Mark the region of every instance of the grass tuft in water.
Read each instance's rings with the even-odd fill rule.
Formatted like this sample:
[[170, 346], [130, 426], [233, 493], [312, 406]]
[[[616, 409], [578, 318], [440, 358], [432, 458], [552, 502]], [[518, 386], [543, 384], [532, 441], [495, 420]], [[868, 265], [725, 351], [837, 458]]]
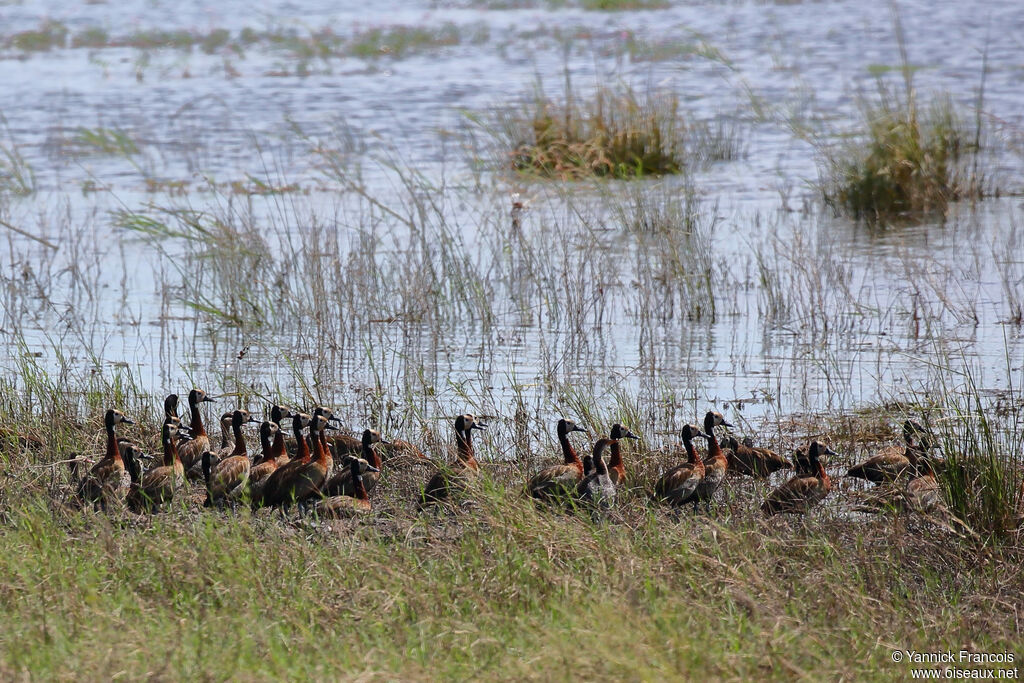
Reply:
[[17, 145], [11, 137], [5, 118], [0, 114], [0, 125], [6, 134], [7, 142], [0, 139], [0, 194], [9, 194], [17, 196], [26, 196], [32, 194], [36, 187], [35, 175], [30, 164], [21, 154]]
[[913, 95], [903, 98], [882, 88], [877, 102], [863, 104], [864, 131], [855, 141], [829, 153], [825, 160], [827, 179], [824, 195], [830, 205], [856, 218], [881, 219], [897, 216], [944, 212], [949, 203], [956, 200], [981, 196], [981, 180], [966, 172], [960, 163], [965, 155], [977, 153], [949, 98], [938, 98], [922, 111]]
[[592, 176], [625, 179], [683, 173], [686, 155], [684, 123], [680, 114], [680, 103], [677, 94], [649, 93], [642, 95], [629, 87], [615, 89], [602, 87], [589, 97], [576, 92], [567, 84], [562, 101], [557, 101], [544, 95], [539, 86], [520, 112], [506, 117], [496, 130], [497, 137], [509, 151], [513, 166], [518, 171], [547, 178], [576, 179]]

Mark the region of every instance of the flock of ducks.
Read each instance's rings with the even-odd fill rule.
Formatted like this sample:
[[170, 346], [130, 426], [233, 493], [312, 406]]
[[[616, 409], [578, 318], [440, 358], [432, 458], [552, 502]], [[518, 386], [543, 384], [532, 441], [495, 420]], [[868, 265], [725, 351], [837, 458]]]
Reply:
[[[176, 499], [189, 480], [203, 481], [206, 491], [205, 506], [243, 505], [280, 508], [286, 512], [293, 506], [323, 518], [344, 518], [368, 512], [373, 508], [369, 495], [378, 483], [383, 462], [378, 450], [403, 451], [425, 459], [421, 451], [404, 441], [387, 442], [376, 430], [365, 429], [359, 439], [340, 433], [330, 409], [318, 406], [311, 413], [293, 412], [285, 406], [273, 405], [265, 422], [242, 409], [227, 412], [221, 417], [222, 437], [220, 448], [214, 447], [205, 428], [200, 406], [214, 399], [197, 388], [188, 393], [189, 422], [186, 427], [178, 415], [178, 395], [166, 397], [161, 432], [162, 460], [143, 473], [142, 462], [147, 458], [133, 441], [116, 436], [119, 425], [134, 424], [120, 411], [112, 408], [105, 413], [106, 455], [81, 477], [74, 466], [78, 502], [105, 508], [116, 502], [136, 512], [152, 512]], [[727, 435], [720, 441], [715, 429], [732, 427], [718, 411], [708, 411], [702, 425], [686, 424], [681, 433], [686, 460], [664, 472], [654, 484], [650, 499], [666, 506], [708, 509], [729, 471], [763, 480], [776, 471], [793, 469], [793, 475], [769, 494], [760, 507], [765, 515], [805, 513], [825, 499], [834, 486], [824, 467], [824, 458], [838, 454], [818, 440], [794, 452], [792, 460]], [[629, 480], [619, 442], [639, 438], [619, 423], [581, 459], [569, 436], [585, 430], [569, 419], [559, 419], [556, 431], [564, 462], [540, 470], [527, 481], [526, 492], [537, 501], [592, 509], [595, 519], [615, 505], [617, 489]], [[923, 511], [932, 511], [943, 505], [923, 428], [909, 420], [903, 427], [904, 446], [888, 448], [848, 471], [847, 475], [877, 483], [905, 482], [903, 498]], [[456, 453], [453, 462], [439, 468], [420, 490], [417, 502], [420, 509], [457, 500], [480, 473], [473, 446], [473, 432], [488, 427], [472, 414], [455, 417]], [[250, 455], [244, 429], [250, 423], [259, 424], [260, 453]], [[707, 443], [703, 457], [693, 442], [700, 438]]]

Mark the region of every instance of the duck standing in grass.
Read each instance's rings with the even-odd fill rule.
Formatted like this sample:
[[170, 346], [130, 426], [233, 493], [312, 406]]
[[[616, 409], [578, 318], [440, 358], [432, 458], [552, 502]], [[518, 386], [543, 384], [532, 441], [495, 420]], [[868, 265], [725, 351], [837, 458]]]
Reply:
[[287, 509], [291, 503], [299, 503], [301, 512], [304, 501], [317, 497], [331, 467], [332, 459], [320, 436], [321, 432], [328, 427], [328, 416], [318, 413], [309, 423], [309, 442], [306, 449], [311, 452], [310, 457], [294, 469], [287, 472], [275, 491], [275, 497], [271, 504], [282, 505]]
[[654, 499], [678, 507], [692, 502], [696, 511], [697, 505], [696, 490], [705, 475], [705, 465], [693, 443], [693, 439], [699, 437], [707, 439], [709, 437], [696, 424], [683, 425], [682, 438], [687, 457], [687, 461], [667, 471], [657, 482], [655, 486]]
[[451, 466], [436, 473], [428, 482], [421, 495], [419, 503], [421, 508], [427, 505], [447, 502], [457, 493], [464, 492], [470, 479], [479, 475], [479, 466], [475, 458], [472, 436], [472, 429], [484, 430], [487, 425], [476, 421], [472, 414], [464, 414], [457, 417], [454, 423], [457, 445], [457, 458]]
[[616, 494], [616, 486], [603, 459], [603, 452], [609, 448], [613, 440], [609, 438], [602, 438], [596, 442], [593, 451], [593, 459], [594, 471], [579, 482], [576, 488], [576, 497], [584, 505], [592, 509], [595, 521], [599, 519], [601, 515], [609, 510], [614, 506]]
[[[361, 471], [362, 484], [367, 492], [371, 492], [378, 482], [382, 465], [381, 459], [373, 448], [374, 444], [388, 444], [376, 430], [367, 429], [362, 433], [360, 457], [372, 467]], [[352, 475], [354, 471], [350, 463], [347, 465], [343, 464], [335, 475], [329, 479], [323, 490], [325, 496], [355, 496], [356, 492]], [[344, 459], [351, 456], [343, 456]]]
[[141, 480], [138, 486], [134, 487], [127, 500], [129, 508], [136, 512], [151, 511], [163, 504], [170, 502], [185, 483], [185, 471], [179, 455], [179, 444], [188, 441], [191, 437], [181, 432], [176, 419], [167, 417], [163, 425], [161, 437], [163, 452], [163, 460], [162, 465], [150, 469]]
[[296, 456], [281, 464], [269, 475], [258, 496], [254, 494], [252, 498], [252, 506], [255, 507], [275, 505], [285, 500], [280, 494], [281, 485], [294, 474], [293, 473], [306, 464], [310, 462], [312, 455], [308, 444], [302, 434], [302, 430], [308, 426], [312, 419], [310, 415], [303, 413], [294, 413], [292, 417], [293, 438], [296, 445]]
[[566, 499], [573, 494], [577, 485], [583, 478], [583, 465], [568, 437], [572, 432], [585, 432], [584, 428], [577, 426], [573, 421], [562, 418], [557, 425], [557, 435], [563, 455], [563, 464], [549, 467], [542, 470], [533, 476], [528, 483], [528, 490], [530, 495], [538, 500], [547, 501], [559, 499]]
[[728, 460], [715, 435], [714, 430], [715, 426], [733, 427], [730, 423], [726, 422], [721, 413], [714, 411], [708, 411], [705, 416], [703, 433], [706, 437], [708, 442], [708, 449], [707, 456], [704, 460], [704, 475], [698, 483], [695, 493], [695, 503], [704, 502], [706, 510], [710, 511], [710, 503], [713, 497], [725, 479], [728, 469]]
[[618, 423], [615, 423], [612, 428], [609, 436], [611, 441], [610, 446], [610, 459], [607, 465], [612, 482], [617, 486], [623, 485], [626, 478], [626, 474], [621, 452], [620, 439], [638, 440], [640, 438], [632, 433], [629, 429]]
[[233, 450], [214, 465], [213, 454], [204, 453], [202, 465], [207, 491], [207, 496], [204, 506], [208, 507], [216, 503], [229, 499], [237, 499], [246, 491], [251, 465], [245, 438], [242, 429], [245, 424], [258, 421], [247, 410], [234, 410], [231, 417], [231, 426], [234, 442]]
[[249, 473], [248, 484], [250, 501], [261, 498], [263, 490], [269, 478], [279, 467], [288, 462], [288, 457], [285, 446], [283, 433], [278, 422], [266, 421], [261, 424], [260, 431], [261, 441], [265, 441], [269, 444], [264, 451], [264, 454], [259, 463], [252, 466]]
[[808, 450], [808, 469], [798, 472], [795, 476], [772, 492], [761, 506], [762, 512], [768, 516], [783, 513], [802, 514], [818, 504], [827, 496], [833, 486], [820, 458], [824, 455], [839, 456], [836, 452], [817, 441], [813, 441]]
[[104, 508], [111, 503], [124, 501], [131, 483], [130, 473], [126, 470], [115, 433], [117, 424], [134, 425], [120, 410], [110, 409], [105, 412], [104, 422], [107, 438], [106, 455], [92, 467], [87, 477], [80, 482], [78, 489], [78, 498], [84, 502], [96, 504]]
[[191, 441], [179, 444], [179, 456], [187, 473], [191, 471], [194, 465], [201, 462], [201, 457], [203, 452], [210, 450], [211, 444], [205, 428], [199, 407], [201, 403], [215, 401], [203, 391], [198, 389], [194, 389], [189, 392], [188, 401], [190, 413], [190, 421], [188, 429], [192, 437]]

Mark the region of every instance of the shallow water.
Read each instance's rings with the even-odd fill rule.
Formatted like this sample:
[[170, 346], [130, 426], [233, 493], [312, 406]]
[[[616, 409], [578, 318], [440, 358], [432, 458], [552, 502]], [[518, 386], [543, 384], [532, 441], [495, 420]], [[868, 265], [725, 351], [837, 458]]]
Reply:
[[[810, 184], [817, 176], [815, 149], [788, 129], [787, 121], [841, 134], [857, 120], [856, 95], [874, 89], [872, 70], [900, 65], [889, 3], [688, 3], [657, 11], [593, 12], [576, 9], [488, 9], [470, 4], [394, 2], [338, 8], [338, 3], [229, 3], [212, 12], [195, 3], [146, 2], [75, 5], [55, 2], [0, 5], [4, 35], [0, 87], [5, 94], [0, 144], [17, 149], [35, 174], [34, 194], [0, 199], [0, 218], [57, 248], [0, 227], [4, 302], [0, 342], [8, 347], [7, 371], [17, 367], [21, 341], [44, 369], [118, 367], [155, 394], [194, 383], [296, 397], [306, 393], [343, 407], [353, 421], [409, 403], [424, 416], [462, 411], [467, 402], [479, 411], [508, 417], [524, 405], [544, 414], [577, 406], [571, 387], [607, 409], [622, 402], [638, 404], [646, 422], [688, 419], [710, 402], [757, 420], [800, 411], [843, 410], [931, 390], [942, 366], [972, 366], [985, 390], [1004, 390], [1021, 379], [1024, 337], [1015, 309], [1024, 299], [1024, 255], [1019, 196], [954, 208], [946, 222], [874, 231], [822, 209]], [[560, 92], [566, 66], [576, 86], [590, 88], [597, 78], [681, 92], [691, 119], [739, 121], [743, 158], [694, 170], [691, 180], [713, 227], [695, 238], [712, 242], [715, 315], [693, 315], [694, 301], [656, 277], [679, 239], [627, 230], [614, 214], [636, 188], [617, 184], [544, 187], [510, 179], [469, 162], [467, 113], [509, 105], [542, 80], [545, 90]], [[348, 273], [369, 238], [379, 286], [360, 300], [326, 309], [342, 319], [297, 331], [297, 319], [280, 313], [261, 328], [231, 324], [184, 304], [190, 281], [212, 282], [216, 269], [187, 240], [148, 240], [116, 226], [112, 213], [187, 207], [206, 217], [233, 216], [262, 236], [259, 258], [284, 268], [291, 246], [320, 226]], [[1004, 191], [1021, 189], [1024, 15], [1015, 1], [986, 3], [984, 13], [961, 2], [900, 4], [916, 86], [920, 92], [949, 91], [957, 103], [974, 106], [987, 50], [983, 114], [993, 127], [988, 168]], [[201, 37], [216, 29], [305, 37], [324, 28], [341, 37], [380, 26], [456, 27], [457, 44], [412, 47], [401, 57], [304, 57], [295, 41], [153, 49], [125, 46], [18, 49], [13, 38], [50, 20], [67, 26], [70, 41], [89, 27], [102, 27], [112, 43], [131, 43], [142, 31], [183, 29]], [[419, 270], [454, 268], [438, 241], [456, 239], [476, 289], [434, 293], [451, 301], [413, 313]], [[309, 141], [339, 150], [364, 183], [365, 196], [348, 191], [324, 170]], [[89, 145], [81, 131], [122, 130], [136, 147], [128, 156]], [[411, 228], [380, 207], [406, 214], [411, 195], [444, 205]], [[508, 216], [514, 192], [533, 199], [517, 237]], [[255, 180], [301, 191], [251, 196], [231, 187]], [[631, 59], [628, 48], [639, 41], [671, 53], [668, 59]], [[678, 196], [681, 180], [642, 183], [651, 196]], [[400, 175], [381, 160], [422, 174], [412, 193], [402, 189]]]

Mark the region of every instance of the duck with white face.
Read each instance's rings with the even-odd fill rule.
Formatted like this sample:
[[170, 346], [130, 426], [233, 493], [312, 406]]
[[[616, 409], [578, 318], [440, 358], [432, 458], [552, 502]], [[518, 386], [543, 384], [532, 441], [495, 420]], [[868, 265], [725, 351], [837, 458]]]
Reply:
[[817, 441], [813, 441], [808, 448], [809, 463], [808, 472], [799, 473], [771, 493], [764, 502], [761, 508], [766, 517], [781, 513], [803, 514], [821, 502], [831, 490], [832, 486], [831, 480], [825, 470], [822, 458], [827, 455], [839, 456], [832, 449]]
[[710, 502], [725, 479], [728, 468], [728, 461], [715, 435], [714, 428], [718, 426], [730, 427], [734, 426], [725, 420], [721, 413], [716, 411], [708, 411], [705, 416], [703, 432], [706, 436], [708, 444], [707, 455], [704, 459], [704, 476], [698, 484], [695, 492], [696, 502], [704, 502], [706, 510], [710, 512]]
[[199, 407], [203, 403], [215, 401], [202, 390], [194, 389], [189, 392], [188, 400], [190, 415], [189, 431], [192, 437], [192, 441], [179, 444], [179, 455], [186, 472], [191, 472], [196, 464], [200, 462], [202, 453], [211, 450], [210, 441], [204, 426], [202, 415]]
[[456, 494], [464, 493], [470, 480], [479, 475], [479, 465], [475, 458], [472, 430], [485, 430], [487, 425], [477, 420], [475, 416], [467, 413], [456, 417], [454, 424], [456, 434], [457, 456], [453, 464], [433, 475], [424, 488], [420, 496], [419, 507], [449, 502]]
[[675, 506], [681, 506], [691, 502], [696, 510], [697, 504], [696, 492], [698, 484], [702, 481], [705, 474], [705, 465], [693, 442], [695, 438], [709, 438], [696, 424], [684, 425], [682, 432], [682, 438], [687, 457], [687, 461], [665, 472], [655, 485], [654, 499]]
[[115, 432], [116, 426], [120, 424], [129, 425], [135, 424], [120, 411], [115, 409], [108, 409], [103, 419], [107, 436], [107, 444], [105, 456], [92, 467], [87, 477], [79, 484], [78, 497], [83, 502], [95, 504], [105, 508], [112, 503], [124, 501], [131, 484], [130, 472], [126, 469]]
[[563, 456], [563, 463], [542, 469], [531, 478], [527, 486], [528, 493], [535, 499], [547, 502], [571, 500], [577, 486], [584, 476], [584, 466], [570, 440], [569, 435], [574, 432], [585, 432], [586, 430], [576, 425], [574, 421], [563, 418], [557, 424], [556, 433]]

